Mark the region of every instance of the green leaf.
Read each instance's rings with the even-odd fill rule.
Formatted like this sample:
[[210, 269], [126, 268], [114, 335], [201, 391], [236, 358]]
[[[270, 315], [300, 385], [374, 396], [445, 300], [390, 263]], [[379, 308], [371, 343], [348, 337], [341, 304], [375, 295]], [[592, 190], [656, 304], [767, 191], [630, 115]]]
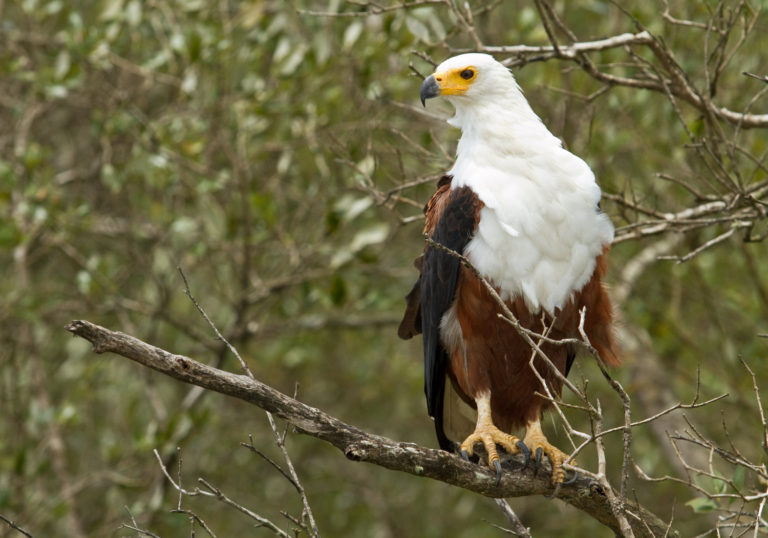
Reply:
[[330, 263], [331, 267], [337, 268], [349, 262], [353, 257], [356, 254], [366, 247], [380, 243], [387, 239], [389, 232], [389, 226], [385, 223], [377, 223], [358, 231], [352, 240], [348, 245], [338, 249], [332, 257]]
[[141, 22], [142, 14], [142, 7], [141, 3], [137, 0], [131, 0], [126, 7], [125, 13], [126, 19], [129, 25], [136, 27]]
[[354, 21], [353, 23], [349, 24], [344, 33], [342, 41], [344, 50], [350, 50], [354, 45], [360, 36], [363, 30], [363, 26], [362, 21]]
[[702, 513], [711, 511], [719, 508], [719, 504], [715, 500], [704, 497], [697, 497], [686, 502], [685, 504], [693, 509], [694, 513]]
[[71, 64], [71, 57], [68, 51], [62, 50], [57, 56], [55, 63], [54, 74], [55, 80], [60, 80], [64, 79], [70, 70]]
[[744, 467], [737, 467], [734, 471], [732, 479], [733, 483], [739, 490], [743, 488], [745, 483], [745, 471]]
[[351, 221], [364, 212], [373, 205], [373, 199], [368, 196], [356, 198], [352, 195], [347, 194], [338, 199], [338, 200], [334, 205], [334, 213], [344, 221], [348, 222]]
[[121, 15], [123, 8], [123, 0], [109, 0], [105, 2], [103, 11], [101, 12], [100, 19], [104, 21], [108, 21], [117, 19]]
[[389, 226], [385, 223], [378, 223], [361, 230], [356, 234], [351, 243], [350, 248], [351, 251], [356, 252], [367, 246], [383, 242], [388, 237], [389, 231]]
[[426, 25], [419, 20], [409, 16], [406, 20], [406, 25], [409, 31], [418, 39], [423, 42], [428, 43], [430, 39], [429, 31]]
[[329, 293], [331, 300], [335, 306], [341, 306], [345, 302], [347, 294], [345, 281], [339, 274], [335, 274], [332, 278]]

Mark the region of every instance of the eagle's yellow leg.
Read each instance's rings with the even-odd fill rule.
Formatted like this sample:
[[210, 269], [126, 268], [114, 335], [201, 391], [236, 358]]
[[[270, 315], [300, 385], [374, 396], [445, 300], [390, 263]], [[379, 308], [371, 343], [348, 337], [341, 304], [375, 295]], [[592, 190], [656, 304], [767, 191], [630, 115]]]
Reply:
[[490, 398], [490, 394], [483, 394], [475, 399], [477, 408], [477, 424], [474, 432], [461, 443], [460, 448], [462, 456], [467, 457], [472, 455], [474, 451], [474, 444], [479, 442], [483, 444], [488, 456], [488, 466], [496, 470], [498, 479], [500, 479], [501, 473], [500, 459], [495, 445], [501, 445], [509, 454], [516, 454], [522, 450], [518, 445], [522, 444], [518, 438], [502, 431], [495, 426], [492, 421]]
[[[552, 484], [556, 485], [564, 482], [565, 472], [562, 466], [568, 456], [554, 446], [550, 444], [543, 433], [539, 419], [527, 424], [526, 433], [523, 442], [535, 456], [536, 460], [535, 466], [537, 469], [541, 459], [542, 453], [549, 458], [552, 468]], [[575, 464], [574, 460], [570, 463]]]

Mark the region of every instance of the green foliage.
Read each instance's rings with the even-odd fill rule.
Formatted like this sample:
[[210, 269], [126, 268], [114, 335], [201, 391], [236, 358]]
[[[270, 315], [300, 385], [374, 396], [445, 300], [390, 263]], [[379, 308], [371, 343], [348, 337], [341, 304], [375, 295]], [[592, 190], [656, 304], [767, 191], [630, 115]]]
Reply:
[[[419, 343], [398, 341], [394, 330], [415, 274], [410, 263], [423, 247], [418, 216], [433, 187], [432, 183], [397, 192], [400, 184], [446, 170], [457, 132], [416, 112], [419, 82], [408, 66], [426, 74], [432, 67], [412, 51], [426, 51], [435, 61], [474, 44], [453, 12], [440, 4], [362, 17], [324, 17], [301, 9], [357, 10], [356, 4], [175, 0], [170, 2], [25, 0], [0, 4], [0, 183], [0, 289], [0, 410], [0, 511], [37, 535], [108, 535], [133, 515], [142, 527], [167, 537], [189, 533], [186, 517], [168, 512], [177, 503], [151, 452], [156, 447], [168, 461], [181, 446], [183, 480], [190, 485], [200, 475], [242, 504], [283, 524], [279, 511], [300, 512], [294, 489], [269, 466], [238, 445], [250, 436], [274, 458], [279, 458], [262, 412], [245, 405], [195, 391], [115, 357], [97, 356], [61, 329], [69, 319], [84, 318], [125, 331], [170, 350], [234, 370], [238, 367], [185, 297], [177, 266], [188, 276], [192, 292], [262, 380], [290, 394], [299, 382], [299, 398], [351, 423], [380, 434], [434, 446], [433, 430], [424, 408]], [[740, 355], [765, 379], [765, 345], [754, 337], [768, 313], [765, 244], [741, 244], [735, 237], [685, 264], [656, 263], [639, 278], [622, 308], [626, 324], [647, 329], [667, 377], [663, 383], [682, 401], [693, 397], [698, 366], [706, 398], [725, 391], [732, 396], [695, 420], [707, 434], [724, 440], [718, 413], [741, 418], [732, 440], [750, 457], [759, 457], [759, 425], [750, 381], [737, 363]], [[599, 84], [566, 62], [538, 62], [515, 72], [534, 108], [573, 151], [587, 158], [606, 192], [625, 193], [664, 213], [692, 203], [689, 192], [655, 174], [686, 178], [708, 193], [708, 179], [665, 95], [616, 87], [592, 102], [579, 98], [599, 90]], [[487, 521], [505, 524], [491, 501], [447, 486], [351, 463], [318, 441], [290, 434], [287, 442], [323, 533], [328, 536], [476, 536], [492, 533]], [[475, 26], [488, 44], [548, 43], [536, 11], [528, 2], [501, 2], [488, 12], [478, 10]], [[584, 536], [603, 528], [567, 507], [523, 498], [514, 507], [535, 533]], [[554, 3], [583, 41], [636, 30], [609, 2]], [[634, 1], [631, 13], [670, 42], [683, 66], [700, 78], [707, 60], [693, 35], [663, 21], [657, 5]], [[758, 70], [767, 37], [758, 33], [738, 52], [722, 76], [731, 81], [716, 98], [736, 110], [747, 105], [740, 71]], [[222, 537], [254, 533], [250, 520], [209, 500], [195, 499], [190, 506]], [[635, 429], [636, 458], [653, 474], [672, 472], [650, 430]], [[639, 497], [666, 517], [674, 499], [690, 499], [691, 491], [670, 486]], [[622, 243], [614, 249], [610, 281], [617, 283], [623, 267], [649, 240]], [[589, 388], [604, 401], [616, 401], [591, 363], [585, 361], [574, 373], [595, 379]], [[616, 375], [632, 394], [652, 389], [634, 385], [643, 357], [637, 355]], [[683, 108], [683, 119], [694, 136], [705, 136], [708, 128], [695, 110]], [[688, 234], [678, 250], [683, 254], [717, 235], [713, 229]], [[734, 163], [750, 185], [767, 179], [763, 165]], [[765, 135], [743, 132], [739, 141], [755, 155], [765, 153]], [[631, 224], [637, 215], [618, 204], [604, 204], [618, 226]], [[684, 536], [703, 531], [709, 521], [676, 515]], [[706, 21], [710, 7], [698, 2], [676, 16]], [[686, 502], [697, 515], [719, 505], [699, 496]], [[593, 56], [601, 65], [621, 60], [623, 52], [605, 51]], [[618, 437], [609, 437], [613, 462], [621, 458]], [[737, 488], [755, 488], [743, 474], [732, 479]], [[615, 425], [622, 420], [620, 405], [606, 412]], [[659, 410], [640, 408], [637, 417]]]
[[700, 513], [709, 512], [719, 508], [719, 504], [714, 500], [709, 498], [703, 497], [697, 497], [686, 502], [685, 504], [690, 507], [696, 513]]

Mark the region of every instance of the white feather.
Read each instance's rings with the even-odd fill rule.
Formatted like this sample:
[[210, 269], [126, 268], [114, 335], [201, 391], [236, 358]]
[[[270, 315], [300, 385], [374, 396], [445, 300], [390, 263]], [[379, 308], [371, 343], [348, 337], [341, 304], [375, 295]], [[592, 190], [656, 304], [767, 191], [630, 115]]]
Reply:
[[484, 203], [477, 232], [465, 249], [465, 254], [481, 273], [500, 289], [504, 299], [523, 296], [529, 308], [537, 312], [541, 307], [551, 313], [566, 303], [574, 292], [582, 289], [594, 271], [596, 259], [613, 238], [613, 227], [609, 220], [597, 207], [601, 193], [591, 169], [583, 160], [564, 149], [559, 139], [551, 134], [529, 106], [511, 73], [491, 57], [483, 54], [466, 54], [449, 59], [438, 67], [437, 72], [472, 66], [477, 70], [477, 77], [464, 95], [447, 97], [455, 106], [456, 114], [448, 123], [462, 129], [455, 164], [449, 173], [453, 175], [452, 187], [469, 186]]

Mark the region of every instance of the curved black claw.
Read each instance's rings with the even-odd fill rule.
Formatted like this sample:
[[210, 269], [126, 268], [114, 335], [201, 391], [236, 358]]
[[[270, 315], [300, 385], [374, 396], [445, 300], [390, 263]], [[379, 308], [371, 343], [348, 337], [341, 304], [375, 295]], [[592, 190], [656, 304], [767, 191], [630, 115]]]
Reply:
[[496, 470], [496, 486], [500, 485], [502, 474], [502, 470], [501, 465], [499, 460], [494, 460], [494, 466]]
[[573, 471], [573, 476], [567, 480], [563, 481], [561, 484], [566, 486], [575, 483], [578, 479], [580, 475], [577, 471]]
[[534, 463], [534, 471], [533, 476], [535, 477], [537, 474], [539, 470], [541, 463], [543, 452], [542, 447], [537, 447], [535, 455], [536, 455]]
[[562, 481], [564, 482], [557, 483], [551, 495], [545, 495], [544, 497], [548, 499], [552, 499], [557, 496], [562, 486], [567, 486], [572, 484], [576, 482], [580, 476], [577, 471], [573, 471], [573, 476], [567, 480]]
[[524, 465], [522, 470], [525, 471], [530, 463], [531, 457], [531, 453], [527, 446], [526, 446], [522, 440], [518, 440], [516, 444], [517, 448], [523, 453], [524, 457]]
[[461, 458], [465, 460], [465, 461], [469, 461], [469, 456], [467, 451], [465, 450], [461, 450], [460, 453]]

